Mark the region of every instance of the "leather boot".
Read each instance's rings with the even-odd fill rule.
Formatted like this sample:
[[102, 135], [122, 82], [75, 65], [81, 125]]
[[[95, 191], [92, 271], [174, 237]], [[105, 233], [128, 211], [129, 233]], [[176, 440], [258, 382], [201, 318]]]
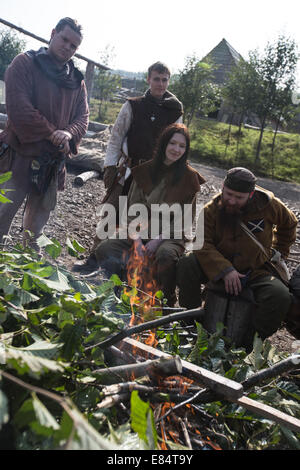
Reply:
[[96, 257], [94, 253], [91, 253], [87, 259], [78, 261], [74, 264], [72, 268], [72, 272], [78, 272], [82, 274], [89, 274], [97, 270], [99, 267]]

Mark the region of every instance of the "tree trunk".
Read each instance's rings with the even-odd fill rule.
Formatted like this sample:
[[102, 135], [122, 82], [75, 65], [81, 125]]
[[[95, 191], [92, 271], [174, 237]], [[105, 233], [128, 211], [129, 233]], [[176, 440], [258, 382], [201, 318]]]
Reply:
[[276, 122], [276, 126], [275, 131], [273, 137], [271, 152], [272, 166], [272, 178], [274, 178], [274, 168], [275, 166], [274, 157], [275, 143], [278, 132], [280, 121], [282, 114], [282, 109], [281, 111]]
[[260, 161], [260, 156], [261, 146], [264, 130], [265, 125], [266, 121], [266, 115], [264, 115], [261, 126], [260, 134], [258, 143], [256, 151], [255, 161], [255, 165], [259, 165]]
[[232, 113], [230, 118], [230, 122], [229, 126], [228, 131], [226, 142], [225, 152], [224, 157], [225, 158], [227, 154], [227, 149], [230, 142], [231, 128], [232, 127], [233, 113]]

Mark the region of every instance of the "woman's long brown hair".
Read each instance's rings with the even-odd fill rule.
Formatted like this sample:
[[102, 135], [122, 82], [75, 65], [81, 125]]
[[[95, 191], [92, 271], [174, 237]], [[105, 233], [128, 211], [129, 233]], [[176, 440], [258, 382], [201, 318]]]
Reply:
[[156, 148], [154, 152], [153, 163], [151, 175], [152, 177], [153, 183], [157, 183], [163, 173], [163, 168], [165, 167], [164, 162], [166, 158], [166, 149], [169, 142], [173, 135], [177, 133], [181, 134], [185, 137], [186, 143], [186, 148], [184, 154], [175, 162], [170, 165], [173, 175], [171, 182], [172, 185], [178, 183], [184, 172], [190, 147], [190, 137], [189, 132], [187, 127], [183, 124], [174, 123], [165, 128], [161, 134], [158, 140]]

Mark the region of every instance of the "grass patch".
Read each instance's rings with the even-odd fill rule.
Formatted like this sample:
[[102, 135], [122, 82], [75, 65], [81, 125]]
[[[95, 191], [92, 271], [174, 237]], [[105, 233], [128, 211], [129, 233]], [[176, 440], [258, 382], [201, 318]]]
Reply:
[[89, 109], [90, 107], [90, 121], [99, 121], [102, 123], [106, 124], [110, 124], [114, 123], [123, 103], [118, 102], [108, 101], [103, 104], [102, 111], [102, 119], [98, 118], [99, 105], [99, 101], [93, 98], [92, 98], [90, 102]]
[[229, 135], [229, 125], [210, 120], [198, 119], [193, 122], [190, 128], [191, 136], [191, 160], [195, 162], [208, 164], [212, 166], [217, 166], [228, 169], [234, 166], [243, 166], [253, 170], [257, 175], [269, 177], [282, 180], [300, 183], [300, 138], [299, 134], [277, 134], [275, 145], [273, 156], [272, 151], [273, 132], [265, 130], [262, 143], [260, 157], [260, 164], [255, 166], [255, 157], [259, 134], [258, 130], [242, 128], [241, 135], [239, 135], [237, 126], [231, 126], [231, 131]]
[[[190, 159], [195, 162], [207, 164], [228, 169], [235, 166], [244, 166], [254, 171], [257, 176], [264, 176], [286, 181], [300, 183], [300, 134], [277, 134], [274, 152], [272, 156], [272, 147], [273, 133], [269, 130], [265, 130], [262, 143], [260, 157], [260, 164], [255, 166], [255, 157], [257, 145], [259, 137], [259, 130], [242, 128], [241, 135], [239, 135], [237, 126], [231, 126], [231, 130], [229, 134], [229, 125], [212, 120], [200, 119], [195, 119], [190, 127], [191, 141], [191, 146]], [[113, 124], [120, 110], [122, 103], [116, 102], [106, 102], [104, 108], [104, 118], [100, 121], [106, 124]], [[98, 114], [98, 101], [95, 99], [91, 99], [90, 108], [90, 120], [96, 122]]]

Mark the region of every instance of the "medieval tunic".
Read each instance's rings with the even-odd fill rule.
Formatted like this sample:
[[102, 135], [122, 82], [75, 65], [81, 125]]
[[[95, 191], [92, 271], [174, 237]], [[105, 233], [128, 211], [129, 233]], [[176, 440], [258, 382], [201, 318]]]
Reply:
[[88, 109], [86, 88], [83, 79], [77, 88], [69, 88], [61, 86], [46, 76], [42, 69], [37, 65], [32, 57], [22, 52], [16, 57], [8, 68], [5, 75], [6, 91], [6, 104], [8, 119], [6, 128], [0, 135], [0, 142], [4, 142], [13, 148], [16, 152], [25, 157], [37, 157], [45, 151], [54, 153], [58, 150], [47, 140], [55, 130], [60, 129], [70, 132], [72, 136], [70, 147], [73, 154], [77, 153], [79, 144], [87, 129], [88, 123]]
[[[55, 130], [66, 130], [73, 136], [69, 142], [71, 152], [76, 155], [81, 139], [87, 130], [88, 120], [88, 109], [86, 88], [81, 73], [75, 68], [71, 60], [62, 69], [58, 69], [43, 47], [38, 51], [30, 51], [24, 54], [19, 54], [7, 69], [5, 77], [6, 89], [6, 103], [8, 118], [6, 127], [0, 135], [0, 142], [8, 145], [9, 149], [0, 161], [0, 172], [12, 170], [12, 178], [1, 187], [14, 190], [9, 195], [14, 204], [3, 204], [0, 208], [0, 241], [8, 232], [13, 218], [24, 199], [27, 195], [26, 209], [24, 213], [24, 237], [29, 230], [37, 239], [49, 217], [51, 208], [49, 202], [45, 208], [43, 197], [33, 186], [30, 180], [30, 174], [31, 162], [47, 155], [47, 159], [56, 156], [60, 162], [62, 156], [57, 149], [48, 139]], [[64, 189], [65, 166], [60, 163], [58, 183], [58, 189]], [[56, 196], [55, 187], [52, 192], [51, 202], [52, 206]]]
[[[184, 204], [192, 206], [195, 202], [197, 192], [205, 181], [199, 173], [188, 165], [183, 169], [183, 174], [178, 183], [174, 185], [172, 183], [173, 172], [172, 165], [163, 167], [159, 180], [154, 184], [152, 180], [151, 173], [153, 162], [149, 161], [137, 166], [132, 169], [133, 176], [133, 180], [128, 197], [128, 206], [129, 208], [136, 204], [142, 204], [148, 210], [148, 236], [151, 235], [151, 226], [152, 222], [151, 217], [155, 216], [151, 210], [154, 205], [166, 204], [170, 207], [174, 204], [179, 204], [182, 209], [182, 217]], [[176, 263], [184, 251], [184, 232], [177, 233], [174, 218], [170, 217], [170, 235], [168, 239], [164, 238], [164, 233], [160, 232], [156, 238], [162, 239], [155, 253], [155, 263], [157, 279], [170, 305], [174, 303], [176, 283]], [[108, 239], [99, 244], [96, 251], [96, 256], [99, 264], [111, 274], [116, 273], [120, 275], [125, 268], [126, 264], [123, 257], [124, 253], [128, 253], [132, 244], [132, 240]], [[142, 239], [145, 244], [149, 241], [150, 237]], [[129, 216], [128, 220], [129, 224], [133, 220]]]
[[[204, 216], [205, 238], [203, 248], [195, 253], [200, 264], [205, 274], [209, 280], [218, 280], [227, 272], [234, 268], [241, 274], [251, 270], [250, 279], [269, 272], [264, 265], [267, 260], [265, 254], [255, 242], [239, 226], [233, 231], [230, 226], [225, 227], [220, 218], [219, 212], [221, 197], [219, 194], [204, 207]], [[271, 192], [258, 187], [242, 218], [243, 222], [263, 246], [271, 259], [271, 249], [273, 248], [279, 251], [284, 258], [288, 256], [290, 247], [296, 238], [297, 217]]]

